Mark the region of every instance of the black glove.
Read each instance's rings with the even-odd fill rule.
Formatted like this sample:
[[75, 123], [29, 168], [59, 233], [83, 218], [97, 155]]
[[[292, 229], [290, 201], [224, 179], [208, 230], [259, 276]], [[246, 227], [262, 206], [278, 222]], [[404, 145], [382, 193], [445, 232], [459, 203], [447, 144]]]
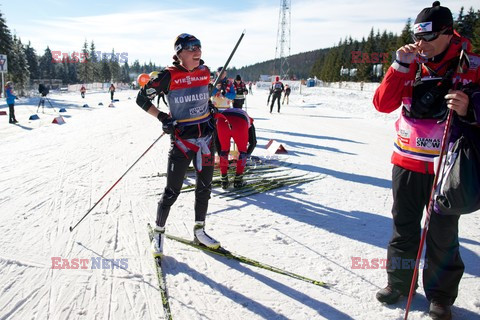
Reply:
[[164, 114], [160, 113], [159, 113], [158, 117], [157, 117], [162, 124], [162, 128], [163, 130], [166, 134], [170, 134], [174, 133], [175, 129], [176, 121], [174, 120], [169, 116], [165, 117]]
[[146, 93], [147, 97], [151, 100], [153, 100], [157, 94], [156, 90], [153, 88], [148, 88], [147, 90], [146, 88]]
[[213, 115], [219, 112], [218, 108], [211, 102], [211, 100], [208, 101], [208, 102], [210, 113]]

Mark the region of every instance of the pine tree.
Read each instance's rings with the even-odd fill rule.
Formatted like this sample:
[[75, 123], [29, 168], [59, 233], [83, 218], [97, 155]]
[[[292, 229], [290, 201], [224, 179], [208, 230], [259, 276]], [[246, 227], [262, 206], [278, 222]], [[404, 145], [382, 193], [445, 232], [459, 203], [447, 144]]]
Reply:
[[4, 54], [8, 56], [12, 49], [13, 42], [12, 39], [11, 33], [7, 25], [6, 26], [6, 21], [1, 12], [0, 13], [0, 54]]
[[372, 62], [372, 54], [375, 50], [375, 37], [373, 27], [370, 32], [369, 36], [366, 41], [362, 39], [362, 50], [361, 50], [363, 58], [361, 63], [359, 65], [357, 74], [358, 80], [363, 81], [370, 81], [372, 80], [371, 76], [373, 67]]
[[474, 7], [471, 7], [468, 12], [463, 18], [461, 30], [456, 30], [463, 36], [469, 39], [473, 38], [474, 29], [476, 21], [476, 14], [473, 8]]
[[459, 14], [457, 18], [454, 22], [454, 24], [453, 26], [455, 30], [461, 34], [462, 34], [463, 23], [464, 15], [464, 7], [462, 6], [460, 10]]
[[136, 59], [132, 65], [131, 64], [130, 70], [136, 74], [140, 74], [141, 72], [141, 68], [138, 58], [137, 61]]
[[125, 61], [121, 69], [121, 81], [125, 83], [129, 83], [131, 82], [130, 75], [130, 68], [127, 61]]
[[[9, 29], [7, 25], [6, 26], [6, 21], [3, 17], [3, 15], [0, 11], [0, 54], [3, 54], [7, 56], [7, 67], [8, 67], [10, 56], [11, 58], [12, 53], [12, 49], [13, 43], [11, 34]], [[3, 97], [3, 92], [4, 88], [0, 88], [0, 92], [1, 92]]]
[[77, 68], [78, 64], [76, 63], [67, 63], [69, 83], [78, 83], [79, 81], [78, 76], [78, 72]]
[[81, 57], [79, 62], [78, 73], [79, 80], [85, 83], [89, 83], [93, 81], [93, 72], [92, 68], [91, 57], [89, 57], [89, 53], [87, 40], [85, 40], [82, 50], [80, 54]]
[[35, 50], [31, 45], [30, 40], [27, 45], [25, 47], [25, 53], [28, 64], [28, 66], [30, 74], [30, 79], [38, 79], [40, 78], [39, 67], [39, 62]]
[[412, 43], [412, 29], [411, 18], [408, 18], [408, 19], [405, 26], [400, 35], [397, 39], [396, 47], [397, 49], [407, 44]]
[[121, 77], [120, 66], [118, 62], [118, 57], [115, 53], [114, 49], [112, 49], [112, 53], [110, 61], [110, 70], [113, 82], [119, 81]]
[[480, 54], [480, 10], [478, 10], [476, 15], [476, 19], [475, 24], [473, 28], [473, 35], [472, 40], [473, 52], [477, 54]]
[[105, 83], [106, 82], [110, 82], [112, 78], [112, 75], [110, 69], [110, 65], [108, 61], [103, 59], [102, 58], [101, 65], [101, 81]]
[[48, 46], [45, 50], [44, 55], [40, 58], [39, 65], [39, 70], [40, 78], [43, 79], [55, 79], [56, 75], [53, 59], [51, 51]]
[[60, 64], [59, 65], [58, 72], [59, 78], [61, 78], [63, 82], [63, 84], [69, 84], [71, 83], [69, 78], [68, 65], [70, 62], [65, 60]]
[[13, 81], [16, 85], [17, 90], [19, 91], [22, 96], [28, 84], [30, 73], [28, 69], [28, 64], [25, 53], [23, 45], [20, 39], [15, 36], [14, 35], [13, 40], [12, 53], [8, 60], [8, 78]]
[[95, 45], [93, 39], [90, 44], [90, 48], [89, 57], [92, 64], [92, 80], [93, 82], [100, 81], [102, 77], [101, 76], [101, 63], [99, 62], [99, 58], [96, 51]]

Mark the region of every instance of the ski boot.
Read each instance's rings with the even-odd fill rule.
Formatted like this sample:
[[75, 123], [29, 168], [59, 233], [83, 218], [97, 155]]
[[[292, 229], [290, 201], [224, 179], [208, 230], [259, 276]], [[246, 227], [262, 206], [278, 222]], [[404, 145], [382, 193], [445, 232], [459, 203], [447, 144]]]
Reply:
[[153, 239], [151, 243], [151, 250], [154, 257], [159, 257], [163, 256], [163, 246], [165, 239], [165, 227], [161, 227], [157, 226], [153, 229]]
[[220, 248], [220, 242], [217, 241], [207, 234], [204, 229], [205, 223], [202, 221], [197, 221], [195, 222], [194, 231], [194, 243], [199, 244], [211, 249], [216, 249]]
[[248, 184], [244, 181], [243, 180], [243, 174], [237, 174], [234, 179], [234, 188], [241, 188], [247, 185]]
[[223, 175], [222, 173], [221, 178], [221, 185], [222, 189], [226, 190], [227, 188], [228, 190], [229, 185], [228, 176], [227, 174]]

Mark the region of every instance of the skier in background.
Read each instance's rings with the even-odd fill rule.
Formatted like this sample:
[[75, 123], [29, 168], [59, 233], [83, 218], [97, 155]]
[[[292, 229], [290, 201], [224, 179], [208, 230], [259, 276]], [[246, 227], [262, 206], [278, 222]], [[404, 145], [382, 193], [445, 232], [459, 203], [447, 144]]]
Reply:
[[284, 97], [282, 103], [283, 105], [285, 102], [285, 98], [287, 101], [287, 106], [289, 103], [289, 96], [291, 92], [291, 89], [289, 85], [287, 83], [285, 86], [285, 90]]
[[267, 106], [269, 106], [271, 97], [273, 93], [273, 90], [271, 86], [269, 89], [269, 94], [267, 100]]
[[80, 90], [81, 94], [82, 99], [83, 98], [85, 98], [86, 89], [84, 85], [83, 84]]
[[270, 113], [272, 113], [273, 108], [275, 101], [277, 101], [278, 107], [278, 113], [280, 113], [280, 102], [282, 93], [284, 90], [284, 86], [279, 77], [277, 75], [275, 81], [272, 85], [271, 88], [273, 95], [272, 101], [270, 107]]
[[110, 87], [109, 86], [109, 90], [111, 97], [112, 102], [114, 100], [114, 96], [115, 90], [116, 89], [113, 83], [112, 83]]

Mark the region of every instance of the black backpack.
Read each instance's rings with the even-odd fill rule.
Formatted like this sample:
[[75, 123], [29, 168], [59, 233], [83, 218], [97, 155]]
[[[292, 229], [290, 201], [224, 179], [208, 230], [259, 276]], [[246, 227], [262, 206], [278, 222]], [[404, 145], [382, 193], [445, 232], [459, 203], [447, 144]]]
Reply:
[[471, 213], [480, 210], [480, 128], [473, 125], [468, 128], [463, 128], [461, 137], [455, 142], [451, 148], [445, 170], [445, 174], [437, 186], [434, 208], [437, 213], [444, 215], [458, 215]]

